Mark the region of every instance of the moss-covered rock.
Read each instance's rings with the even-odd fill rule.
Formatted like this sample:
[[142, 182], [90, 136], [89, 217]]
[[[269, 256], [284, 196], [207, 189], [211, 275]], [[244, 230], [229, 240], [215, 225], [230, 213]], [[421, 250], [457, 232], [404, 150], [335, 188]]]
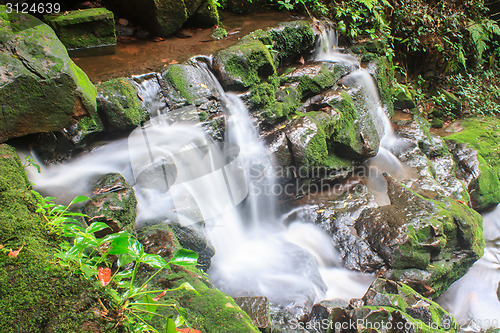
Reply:
[[[206, 0], [189, 19], [189, 23], [196, 25], [208, 26], [213, 25], [217, 25], [220, 23], [220, 19], [217, 7], [216, 0]], [[227, 36], [227, 31], [224, 36], [224, 34], [221, 32], [226, 30], [223, 27], [217, 35], [221, 37], [215, 39], [221, 39]]]
[[213, 68], [220, 81], [224, 88], [240, 90], [263, 82], [267, 82], [275, 84], [276, 76], [276, 69], [274, 59], [269, 50], [260, 40], [250, 35], [244, 37], [240, 42], [228, 48], [221, 50], [214, 56], [213, 63]]
[[299, 83], [297, 89], [303, 100], [307, 98], [318, 94], [332, 87], [344, 76], [351, 71], [347, 65], [335, 63], [323, 63], [321, 64], [313, 64], [293, 71], [286, 75], [288, 81], [294, 82], [298, 81]]
[[[408, 286], [404, 284], [378, 278], [370, 287], [366, 294], [357, 303], [362, 306], [356, 306], [353, 310], [346, 307], [337, 307], [331, 310], [330, 325], [331, 329], [327, 332], [371, 332], [375, 333], [382, 332], [457, 332], [457, 324], [452, 316], [433, 301], [424, 297]], [[337, 327], [341, 329], [333, 329]]]
[[374, 67], [373, 71], [375, 75], [376, 80], [380, 94], [380, 98], [383, 105], [385, 105], [390, 115], [393, 115], [394, 111], [393, 90], [392, 88], [394, 83], [394, 73], [392, 64], [386, 56], [376, 57], [376, 59], [370, 63], [370, 67]]
[[288, 61], [292, 61], [299, 57], [313, 47], [315, 42], [315, 35], [311, 23], [302, 19], [301, 21], [284, 22], [275, 27], [268, 30], [267, 31], [273, 42], [273, 50], [278, 52], [278, 60], [282, 63]]
[[20, 161], [13, 148], [0, 144], [0, 244], [4, 247], [16, 250], [22, 247], [17, 257], [9, 257], [6, 252], [0, 252], [0, 310], [0, 326], [5, 333], [30, 332], [110, 332], [115, 331], [94, 313], [99, 307], [97, 301], [99, 294], [91, 282], [80, 278], [56, 263], [54, 255], [58, 250], [56, 242], [48, 236], [44, 229], [43, 217], [36, 212], [36, 200], [29, 191], [29, 183]]
[[431, 126], [435, 128], [442, 128], [443, 126], [443, 120], [439, 118], [435, 117], [437, 118], [433, 118], [431, 122]]
[[[33, 133], [54, 131], [73, 124], [75, 120], [89, 114], [95, 114], [96, 106], [96, 90], [83, 71], [76, 66], [69, 57], [66, 50], [50, 27], [34, 17], [24, 14], [11, 13], [0, 16], [0, 105], [2, 116], [0, 123], [0, 141]], [[5, 7], [0, 5], [0, 13], [5, 13]]]
[[144, 121], [149, 117], [142, 107], [136, 91], [130, 79], [126, 78], [116, 78], [104, 82], [98, 85], [97, 106], [98, 115], [102, 119], [105, 129], [110, 132], [121, 131], [134, 128], [140, 125]]
[[[468, 186], [473, 204], [474, 209], [483, 210], [496, 206], [500, 201], [500, 120], [492, 117], [490, 118], [476, 118], [466, 119], [460, 123], [465, 128], [461, 131], [443, 138], [448, 141], [454, 141], [460, 143], [465, 143], [477, 151], [477, 175], [469, 182]], [[465, 161], [460, 162], [459, 150], [453, 155], [458, 162], [459, 166], [464, 165]], [[467, 170], [462, 170], [464, 175], [468, 173]]]
[[46, 15], [44, 19], [54, 30], [61, 41], [72, 55], [96, 55], [111, 54], [115, 52], [116, 48], [116, 38], [114, 17], [112, 12], [104, 8], [92, 8], [80, 10], [70, 11], [58, 14]]
[[211, 37], [216, 40], [220, 40], [228, 36], [227, 30], [222, 27], [218, 27], [212, 32]]
[[483, 255], [485, 243], [482, 228], [482, 217], [466, 205], [450, 198], [445, 197], [438, 200], [425, 199], [400, 184], [390, 177], [386, 177], [387, 183], [387, 192], [392, 205], [365, 209], [356, 221], [355, 226], [358, 235], [366, 242], [384, 259], [386, 266], [389, 270], [387, 276], [401, 281], [427, 296], [438, 296], [443, 292], [456, 280], [465, 274], [470, 266]]
[[[205, 333], [218, 332], [259, 332], [248, 315], [240, 309], [233, 299], [214, 288], [207, 276], [199, 270], [193, 267], [173, 266], [171, 272], [164, 272], [153, 278], [148, 285], [159, 290], [179, 287], [182, 283], [187, 282], [191, 284], [197, 292], [180, 290], [167, 293], [160, 302], [168, 304], [176, 303], [186, 310], [188, 320], [192, 327]], [[140, 237], [147, 253], [155, 253], [164, 257], [168, 260], [180, 246], [175, 236], [167, 225], [166, 224], [140, 229]], [[162, 307], [156, 311], [171, 316], [177, 314], [168, 308]], [[166, 323], [162, 320], [152, 321], [157, 328], [162, 328]]]
[[112, 228], [114, 233], [124, 229], [131, 230], [134, 226], [137, 214], [136, 208], [137, 204], [137, 200], [133, 189], [119, 173], [110, 173], [99, 178], [96, 182], [93, 188], [93, 195], [87, 204], [82, 208], [82, 212], [88, 216], [86, 219], [87, 223], [99, 221], [107, 223]]

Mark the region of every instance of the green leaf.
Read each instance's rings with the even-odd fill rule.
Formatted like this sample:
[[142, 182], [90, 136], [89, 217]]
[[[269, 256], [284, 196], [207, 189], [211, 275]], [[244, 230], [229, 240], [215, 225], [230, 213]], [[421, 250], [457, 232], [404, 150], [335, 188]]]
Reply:
[[125, 254], [133, 257], [136, 259], [140, 257], [144, 254], [144, 250], [142, 244], [138, 240], [134, 239], [131, 235], [126, 232], [120, 232], [120, 236], [114, 239], [111, 244], [108, 254], [121, 255]]
[[[142, 297], [142, 298], [143, 303], [147, 303], [149, 304], [145, 306], [146, 310], [147, 311], [151, 312], [156, 313], [157, 307], [156, 303], [152, 298], [150, 295], [147, 294]], [[152, 319], [154, 315], [153, 314], [149, 314], [149, 320], [151, 320]]]
[[168, 264], [165, 260], [165, 259], [158, 255], [154, 254], [145, 254], [140, 260], [140, 261], [149, 265], [155, 268], [161, 268], [167, 266]]
[[90, 266], [84, 265], [82, 265], [81, 268], [81, 270], [86, 277], [88, 279], [89, 279], [93, 276], [98, 274], [98, 270], [97, 269]]
[[87, 228], [85, 232], [88, 233], [94, 233], [98, 231], [104, 230], [104, 229], [108, 228], [112, 229], [105, 223], [101, 222], [94, 222]]
[[190, 250], [184, 249], [180, 249], [173, 255], [172, 259], [169, 262], [169, 264], [172, 264], [184, 266], [189, 265], [193, 265], [197, 263], [198, 255], [196, 252]]
[[187, 282], [185, 282], [181, 284], [178, 288], [179, 289], [183, 289], [191, 291], [193, 291], [198, 295], [200, 295], [198, 291], [189, 283]]
[[72, 205], [73, 204], [80, 203], [85, 201], [90, 200], [90, 198], [85, 196], [78, 196], [74, 198], [68, 206], [68, 207]]
[[174, 320], [170, 318], [168, 318], [167, 321], [165, 328], [165, 333], [177, 333], [177, 329]]
[[118, 267], [122, 267], [129, 264], [130, 263], [136, 260], [137, 259], [129, 255], [125, 254], [123, 255], [122, 255], [118, 258], [117, 263]]

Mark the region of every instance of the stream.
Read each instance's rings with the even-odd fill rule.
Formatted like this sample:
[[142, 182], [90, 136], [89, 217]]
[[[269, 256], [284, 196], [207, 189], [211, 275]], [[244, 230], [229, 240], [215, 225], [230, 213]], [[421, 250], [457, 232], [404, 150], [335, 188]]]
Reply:
[[[137, 228], [153, 223], [177, 221], [184, 226], [203, 229], [215, 250], [208, 274], [217, 288], [231, 296], [266, 296], [273, 305], [299, 317], [307, 315], [314, 304], [322, 300], [335, 298], [347, 301], [362, 297], [375, 278], [374, 274], [365, 274], [346, 269], [328, 234], [316, 224], [308, 223], [285, 209], [273, 189], [278, 186], [271, 154], [261, 138], [255, 120], [239, 96], [223, 89], [210, 71], [211, 57], [192, 57], [190, 62], [216, 90], [221, 102], [226, 123], [224, 143], [215, 142], [205, 131], [194, 107], [189, 106], [171, 111], [165, 103], [156, 75], [152, 73], [134, 76], [134, 82], [152, 119], [126, 137], [114, 140], [61, 164], [43, 166], [40, 174], [30, 172], [29, 177], [38, 191], [67, 202], [76, 195], [89, 194], [91, 179], [110, 172], [120, 172], [134, 188], [138, 201]], [[412, 178], [412, 172], [391, 153], [402, 143], [394, 132], [392, 124], [380, 100], [377, 86], [372, 75], [353, 57], [343, 53], [337, 47], [335, 32], [325, 30], [319, 40], [312, 61], [342, 63], [351, 67], [351, 73], [342, 79], [344, 85], [358, 85], [362, 87], [368, 112], [381, 138], [378, 154], [364, 163], [374, 171], [364, 181], [379, 206], [391, 205], [383, 173], [388, 173], [399, 180]], [[487, 247], [484, 257], [474, 264], [467, 275], [455, 283], [437, 301], [456, 317], [464, 332], [499, 326], [495, 321], [500, 311], [500, 304], [496, 298], [496, 290], [500, 276], [500, 207], [484, 215], [484, 225]], [[85, 63], [92, 60], [81, 60], [76, 62], [87, 71]], [[89, 72], [97, 79], [97, 67]]]

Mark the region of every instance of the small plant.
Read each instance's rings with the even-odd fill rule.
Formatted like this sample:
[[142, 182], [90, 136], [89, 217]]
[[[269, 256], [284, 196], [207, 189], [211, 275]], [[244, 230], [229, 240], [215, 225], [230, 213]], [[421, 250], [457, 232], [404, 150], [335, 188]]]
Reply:
[[67, 223], [78, 224], [79, 222], [76, 218], [85, 216], [85, 214], [73, 212], [69, 211], [69, 208], [73, 205], [89, 200], [89, 198], [85, 196], [78, 196], [72, 200], [68, 206], [58, 205], [54, 202], [55, 198], [53, 197], [44, 197], [36, 191], [31, 191], [37, 200], [37, 206], [36, 212], [42, 214], [45, 221], [45, 228], [50, 235], [59, 235], [63, 229], [63, 224]]
[[[84, 196], [78, 196], [67, 206], [55, 204], [53, 196], [45, 198], [36, 191], [32, 191], [38, 202], [37, 212], [43, 216], [46, 222], [45, 227], [49, 234], [71, 240], [71, 243], [65, 240], [61, 241], [61, 250], [55, 255], [60, 265], [68, 268], [90, 280], [97, 279], [106, 290], [106, 294], [110, 296], [110, 310], [101, 302], [103, 316], [117, 321], [117, 325], [121, 324], [128, 328], [130, 332], [159, 332], [149, 323], [155, 315], [164, 318], [166, 332], [176, 332], [176, 327], [183, 325], [189, 326], [185, 310], [174, 303], [167, 304], [159, 302], [162, 297], [175, 290], [183, 289], [198, 294], [196, 290], [187, 282], [174, 289], [154, 290], [148, 289], [148, 283], [161, 272], [172, 264], [186, 266], [196, 264], [198, 256], [195, 252], [184, 249], [179, 249], [168, 262], [159, 255], [145, 253], [143, 246], [134, 236], [125, 231], [110, 234], [101, 238], [96, 237], [96, 233], [109, 228], [108, 224], [101, 222], [95, 222], [87, 227], [82, 227], [77, 219], [87, 215], [68, 211], [70, 206], [89, 200]], [[138, 270], [141, 265], [148, 266], [157, 270], [143, 282], [138, 283]], [[156, 312], [159, 307], [167, 307], [175, 309], [177, 316], [174, 320]]]

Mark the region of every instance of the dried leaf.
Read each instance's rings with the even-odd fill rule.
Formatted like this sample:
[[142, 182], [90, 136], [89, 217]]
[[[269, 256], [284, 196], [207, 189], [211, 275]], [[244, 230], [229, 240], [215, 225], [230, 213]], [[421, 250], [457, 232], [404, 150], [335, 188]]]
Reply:
[[164, 291], [152, 299], [155, 301], [159, 301], [162, 297], [166, 295], [166, 291]]
[[305, 61], [303, 57], [301, 56], [300, 60], [299, 58], [299, 63], [303, 65], [305, 64]]
[[17, 258], [19, 254], [19, 253], [22, 249], [24, 246], [23, 244], [18, 250], [14, 251], [10, 250], [8, 254], [8, 256], [15, 258]]
[[101, 282], [102, 286], [105, 286], [109, 284], [111, 277], [111, 269], [108, 267], [98, 267], [98, 280]]
[[181, 329], [177, 328], [178, 333], [179, 332], [188, 333], [203, 333], [199, 330], [190, 328], [185, 328]]
[[177, 64], [178, 62], [179, 61], [173, 60], [168, 64]]

